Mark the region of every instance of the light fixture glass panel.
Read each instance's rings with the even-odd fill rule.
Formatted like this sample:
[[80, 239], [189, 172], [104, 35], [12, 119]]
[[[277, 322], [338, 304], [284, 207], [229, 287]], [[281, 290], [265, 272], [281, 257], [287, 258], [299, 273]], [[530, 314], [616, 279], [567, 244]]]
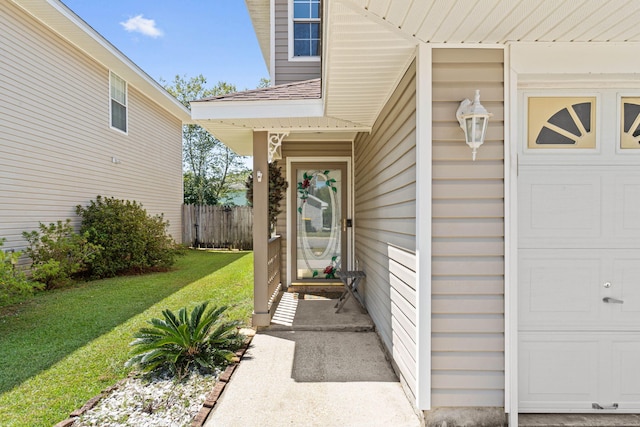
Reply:
[[486, 129], [486, 125], [487, 119], [484, 117], [467, 117], [465, 120], [466, 128], [467, 142], [472, 143], [478, 142], [484, 140], [484, 134]]

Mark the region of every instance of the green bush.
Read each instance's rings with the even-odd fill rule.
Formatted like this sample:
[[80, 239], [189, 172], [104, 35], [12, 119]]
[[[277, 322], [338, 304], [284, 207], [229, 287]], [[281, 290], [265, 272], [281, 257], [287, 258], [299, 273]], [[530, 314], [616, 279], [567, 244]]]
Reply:
[[67, 218], [66, 222], [59, 221], [47, 225], [40, 223], [39, 230], [28, 232], [22, 232], [29, 245], [25, 253], [32, 259], [31, 271], [33, 279], [44, 284], [49, 289], [65, 285], [70, 281], [73, 276], [86, 271], [87, 265], [102, 248], [89, 242], [87, 233], [81, 234], [75, 233], [71, 225], [71, 220]]
[[5, 252], [2, 247], [6, 239], [0, 237], [0, 306], [7, 305], [33, 293], [34, 289], [41, 288], [40, 284], [29, 282], [25, 276], [24, 272], [16, 268], [21, 252]]
[[164, 220], [163, 215], [149, 216], [140, 203], [97, 196], [96, 201], [91, 201], [88, 207], [76, 206], [76, 212], [82, 220], [80, 233], [86, 233], [90, 242], [103, 248], [88, 264], [93, 278], [111, 277], [118, 274], [139, 273], [161, 269], [166, 269], [174, 263], [176, 252], [175, 245], [171, 237], [167, 234], [168, 222]]
[[135, 335], [136, 339], [130, 345], [135, 347], [131, 352], [132, 358], [126, 362], [126, 367], [137, 366], [145, 372], [160, 370], [167, 370], [179, 376], [184, 375], [190, 368], [195, 367], [211, 372], [215, 367], [229, 363], [234, 356], [234, 352], [242, 345], [244, 338], [236, 329], [240, 322], [226, 321], [221, 317], [227, 307], [214, 307], [206, 311], [208, 303], [204, 302], [196, 306], [189, 315], [186, 308], [181, 308], [176, 315], [170, 310], [162, 311], [165, 320], [154, 318], [149, 322], [153, 327], [140, 329]]

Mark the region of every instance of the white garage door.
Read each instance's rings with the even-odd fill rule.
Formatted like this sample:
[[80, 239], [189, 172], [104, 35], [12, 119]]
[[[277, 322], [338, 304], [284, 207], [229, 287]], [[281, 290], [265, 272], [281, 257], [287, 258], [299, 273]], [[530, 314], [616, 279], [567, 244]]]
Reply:
[[[553, 100], [551, 110], [542, 113], [542, 122], [537, 124], [528, 111], [522, 120], [525, 126], [536, 127], [519, 153], [518, 191], [519, 359], [519, 407], [521, 412], [640, 412], [640, 102], [634, 107], [637, 98], [628, 97], [618, 91], [599, 91], [586, 97], [570, 96]], [[538, 108], [532, 97], [543, 106], [546, 96], [521, 94], [524, 109]], [[586, 116], [588, 108], [596, 109], [592, 117]], [[629, 138], [637, 138], [637, 147], [628, 142]], [[621, 148], [621, 135], [628, 138]], [[548, 139], [535, 140], [540, 135]], [[571, 145], [587, 144], [583, 148]]]

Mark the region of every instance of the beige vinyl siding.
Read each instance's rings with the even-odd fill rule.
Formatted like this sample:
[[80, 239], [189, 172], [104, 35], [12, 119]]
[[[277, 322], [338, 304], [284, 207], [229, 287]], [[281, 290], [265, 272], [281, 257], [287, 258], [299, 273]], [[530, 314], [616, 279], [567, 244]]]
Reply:
[[[109, 71], [63, 40], [10, 2], [0, 2], [0, 236], [9, 239], [5, 247], [22, 248], [25, 244], [20, 232], [33, 229], [41, 222], [47, 223], [66, 218], [75, 218], [75, 205], [86, 204], [98, 195], [140, 201], [151, 214], [164, 213], [171, 225], [170, 234], [180, 240], [182, 191], [181, 168], [181, 121], [152, 103], [131, 85], [128, 90], [128, 135], [110, 128], [109, 105]], [[119, 159], [120, 164], [112, 163], [112, 157]]]
[[384, 108], [370, 133], [358, 135], [354, 143], [355, 209], [354, 221], [355, 233], [355, 256], [359, 266], [367, 275], [363, 288], [366, 305], [384, 344], [393, 358], [394, 364], [404, 384], [415, 394], [416, 380], [416, 262], [415, 254], [416, 210], [416, 72], [414, 63], [408, 70]]
[[275, 58], [275, 73], [274, 84], [277, 85], [319, 78], [321, 75], [321, 61], [303, 61], [289, 60], [289, 40], [288, 36], [289, 26], [289, 15], [288, 10], [289, 0], [275, 0]]
[[[504, 404], [504, 273], [503, 94], [503, 51], [490, 49], [433, 49], [433, 137], [432, 312], [432, 406], [500, 407]], [[485, 144], [479, 148], [477, 161], [472, 162], [470, 149], [464, 142], [464, 135], [455, 117], [460, 101], [465, 98], [473, 99], [475, 89], [480, 89], [481, 103], [494, 115], [490, 121]]]
[[[352, 145], [351, 141], [284, 141], [282, 145], [282, 159], [277, 161], [282, 170], [283, 176], [288, 177], [287, 164], [287, 157], [306, 158], [313, 160], [323, 157], [340, 157], [351, 158], [352, 154]], [[287, 210], [288, 198], [281, 202], [282, 213], [278, 216], [276, 228], [277, 234], [282, 236], [282, 250], [281, 279], [283, 284], [288, 283], [288, 272], [286, 268], [288, 256], [287, 223]], [[296, 188], [296, 182], [289, 182], [289, 188], [294, 192]]]

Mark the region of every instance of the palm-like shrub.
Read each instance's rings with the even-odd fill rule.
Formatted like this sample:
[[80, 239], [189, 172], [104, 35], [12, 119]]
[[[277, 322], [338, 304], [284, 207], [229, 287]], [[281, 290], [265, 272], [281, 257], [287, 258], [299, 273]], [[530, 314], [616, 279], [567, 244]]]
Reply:
[[178, 311], [177, 315], [167, 309], [162, 312], [164, 319], [152, 318], [149, 323], [154, 327], [140, 329], [135, 335], [136, 339], [129, 344], [135, 348], [131, 352], [132, 357], [126, 362], [126, 367], [137, 366], [144, 372], [159, 370], [168, 370], [172, 373], [182, 377], [191, 367], [198, 367], [206, 371], [211, 371], [217, 366], [229, 363], [234, 356], [234, 352], [242, 345], [244, 338], [237, 330], [238, 321], [225, 321], [223, 314], [227, 307], [213, 307], [207, 311], [208, 302], [204, 302], [195, 307], [189, 315], [184, 307]]

